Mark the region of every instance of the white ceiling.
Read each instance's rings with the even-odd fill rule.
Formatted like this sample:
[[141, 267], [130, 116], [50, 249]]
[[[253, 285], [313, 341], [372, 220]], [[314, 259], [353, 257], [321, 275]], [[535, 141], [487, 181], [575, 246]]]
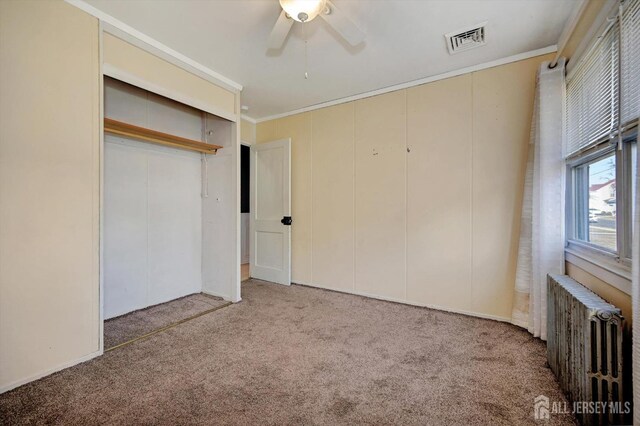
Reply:
[[[91, 5], [207, 67], [243, 85], [242, 104], [248, 106], [247, 116], [258, 119], [468, 67], [557, 44], [566, 21], [580, 0], [332, 0], [337, 7], [346, 12], [366, 35], [366, 42], [356, 47], [349, 46], [320, 18], [306, 24], [309, 80], [304, 79], [304, 44], [300, 25], [296, 22], [282, 50], [268, 53], [266, 46], [267, 37], [281, 10], [277, 0], [85, 0]], [[451, 56], [447, 50], [443, 34], [488, 20], [486, 46]]]

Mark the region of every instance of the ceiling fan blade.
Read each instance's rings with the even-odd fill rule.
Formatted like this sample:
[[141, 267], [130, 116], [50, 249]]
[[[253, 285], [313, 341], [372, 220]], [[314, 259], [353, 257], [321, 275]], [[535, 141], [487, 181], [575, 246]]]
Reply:
[[293, 24], [293, 19], [289, 18], [284, 10], [283, 10], [277, 20], [268, 39], [268, 49], [277, 49], [281, 48]]
[[337, 8], [335, 6], [331, 1], [327, 0], [326, 5], [330, 11], [328, 14], [323, 12], [319, 15], [350, 44], [353, 46], [360, 44], [364, 40], [365, 35], [353, 22], [346, 14]]

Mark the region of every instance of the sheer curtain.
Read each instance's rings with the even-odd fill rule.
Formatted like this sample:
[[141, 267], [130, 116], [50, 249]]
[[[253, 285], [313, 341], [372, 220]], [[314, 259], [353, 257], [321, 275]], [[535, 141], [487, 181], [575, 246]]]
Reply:
[[[636, 168], [635, 185], [635, 214], [633, 231], [632, 272], [632, 294], [633, 328], [636, 332], [633, 333], [633, 353], [632, 357], [633, 371], [634, 418], [634, 424], [640, 424], [640, 331], [640, 292], [640, 195], [640, 168]], [[638, 163], [640, 166], [640, 149], [637, 149], [637, 155]]]
[[565, 81], [565, 62], [562, 57], [553, 69], [549, 68], [549, 62], [542, 63], [538, 71], [533, 115], [523, 201], [519, 248], [517, 265], [512, 322], [516, 325], [526, 328], [535, 336], [546, 341], [546, 273], [564, 274], [564, 209], [565, 165], [563, 153], [563, 128]]

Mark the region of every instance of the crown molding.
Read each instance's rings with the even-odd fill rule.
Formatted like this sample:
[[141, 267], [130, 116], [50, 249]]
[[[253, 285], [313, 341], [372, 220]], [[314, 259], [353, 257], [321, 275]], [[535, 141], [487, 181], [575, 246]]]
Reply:
[[[188, 57], [176, 51], [108, 14], [98, 9], [82, 0], [64, 0], [68, 3], [95, 17], [104, 23], [109, 24], [103, 28], [111, 33], [109, 26], [130, 37], [149, 46], [180, 63], [175, 65], [185, 65], [203, 74], [215, 83], [222, 84], [237, 91], [242, 91], [243, 86], [235, 81], [224, 76]], [[121, 34], [113, 34], [118, 36]]]
[[416, 86], [436, 81], [454, 77], [523, 60], [529, 59], [534, 57], [556, 52], [557, 50], [557, 45], [552, 45], [547, 47], [526, 52], [472, 66], [463, 68], [445, 73], [379, 89], [355, 95], [321, 103], [298, 109], [287, 112], [255, 119], [255, 123], [259, 123], [288, 116], [354, 101]]
[[249, 122], [253, 124], [257, 124], [257, 121], [254, 119], [242, 113], [241, 118], [242, 119]]
[[[353, 101], [408, 88], [432, 82], [515, 62], [558, 51], [558, 45], [552, 45], [547, 47], [518, 54], [492, 61], [420, 79], [378, 89], [293, 110], [286, 112], [259, 118], [253, 118], [243, 114], [241, 118], [254, 124], [284, 117]], [[178, 62], [186, 68], [190, 68], [207, 77], [215, 83], [219, 83], [238, 91], [242, 91], [242, 85], [220, 74], [192, 59], [176, 51], [108, 14], [90, 5], [83, 0], [64, 0], [68, 3], [97, 18], [105, 24], [104, 29], [118, 36], [124, 35], [128, 38], [143, 43], [160, 52], [163, 56], [167, 56]]]

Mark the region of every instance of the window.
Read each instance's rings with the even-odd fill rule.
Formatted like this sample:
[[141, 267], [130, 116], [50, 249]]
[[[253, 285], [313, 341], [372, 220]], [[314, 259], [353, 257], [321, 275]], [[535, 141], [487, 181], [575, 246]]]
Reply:
[[568, 210], [570, 215], [568, 232], [569, 242], [588, 248], [592, 248], [602, 254], [608, 254], [625, 264], [629, 265], [631, 257], [631, 242], [635, 190], [633, 177], [637, 166], [637, 138], [635, 130], [626, 137], [620, 149], [608, 142], [584, 154], [576, 157], [569, 162], [570, 199]]
[[593, 44], [591, 48], [570, 71], [567, 77], [566, 114], [567, 132], [565, 149], [568, 169], [567, 202], [567, 227], [568, 247], [601, 258], [610, 258], [625, 267], [630, 267], [631, 258], [635, 191], [635, 175], [637, 166], [638, 118], [640, 114], [640, 61], [640, 0], [626, 0], [622, 3], [622, 13], [612, 20]]
[[591, 243], [615, 252], [617, 248], [616, 231], [616, 198], [615, 194], [616, 184], [616, 177], [615, 156], [612, 152], [602, 157], [574, 168], [576, 187], [576, 203], [584, 204], [575, 210], [576, 216], [575, 220], [576, 226], [575, 235], [577, 239]]

